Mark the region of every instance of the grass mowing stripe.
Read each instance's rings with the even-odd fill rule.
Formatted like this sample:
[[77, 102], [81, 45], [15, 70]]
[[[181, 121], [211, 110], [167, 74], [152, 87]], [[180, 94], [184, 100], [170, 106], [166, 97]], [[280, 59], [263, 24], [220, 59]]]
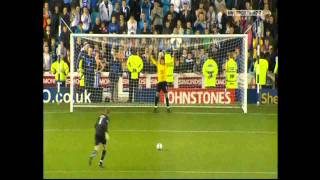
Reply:
[[[131, 132], [136, 133], [134, 132], [153, 133], [229, 133], [248, 134], [277, 134], [277, 132], [271, 131], [249, 131], [231, 130], [211, 130], [213, 131], [205, 130], [201, 131], [197, 130], [188, 130], [190, 131], [184, 130], [112, 130], [112, 132]], [[93, 131], [93, 129], [45, 129], [44, 132], [76, 132], [89, 131]]]
[[216, 171], [169, 171], [159, 170], [161, 171], [153, 170], [100, 170], [92, 170], [94, 171], [86, 170], [72, 170], [68, 171], [64, 170], [45, 170], [44, 173], [104, 173], [108, 172], [127, 173], [176, 173], [195, 174], [277, 174], [277, 172], [271, 171], [224, 171], [226, 172], [220, 171], [222, 172]]
[[[172, 112], [172, 114], [184, 114], [193, 115], [191, 114], [200, 115], [238, 115], [243, 113], [226, 113], [228, 112], [222, 113], [218, 113], [200, 112]], [[126, 112], [114, 111], [116, 112], [111, 112], [113, 115], [113, 113], [120, 114], [139, 114], [154, 113], [152, 112]], [[274, 113], [249, 113], [245, 115], [262, 115], [275, 116], [279, 114]], [[46, 112], [43, 113], [47, 114], [66, 114], [71, 112], [66, 112], [56, 111], [58, 112], [53, 111], [50, 111]], [[97, 114], [97, 112], [75, 112], [78, 113], [93, 113]]]

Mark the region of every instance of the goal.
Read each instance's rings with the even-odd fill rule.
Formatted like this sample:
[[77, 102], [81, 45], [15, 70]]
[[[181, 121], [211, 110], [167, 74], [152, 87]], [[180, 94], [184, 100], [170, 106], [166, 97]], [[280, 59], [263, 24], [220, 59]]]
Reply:
[[[170, 106], [176, 108], [183, 107], [206, 108], [242, 108], [243, 112], [247, 113], [247, 34], [213, 35], [138, 35], [116, 34], [70, 34], [70, 81], [68, 82], [70, 86], [70, 112], [73, 112], [74, 108], [91, 107], [153, 107], [157, 84], [157, 68], [150, 59], [152, 55], [157, 61], [161, 53], [165, 56], [165, 62], [167, 69], [168, 93]], [[226, 66], [231, 58], [236, 62], [236, 86], [231, 88], [227, 84], [230, 75], [229, 70]], [[134, 68], [128, 68], [128, 58], [133, 54], [138, 55], [142, 61], [133, 61], [129, 66]], [[165, 104], [165, 99], [163, 93], [160, 93], [159, 105]], [[205, 63], [209, 60], [215, 63]]]

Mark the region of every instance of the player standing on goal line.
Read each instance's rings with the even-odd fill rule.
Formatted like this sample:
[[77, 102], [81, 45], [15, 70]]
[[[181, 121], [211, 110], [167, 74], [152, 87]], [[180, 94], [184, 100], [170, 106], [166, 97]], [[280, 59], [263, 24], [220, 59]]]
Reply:
[[166, 79], [167, 79], [167, 64], [165, 64], [165, 57], [163, 53], [164, 52], [160, 52], [158, 58], [158, 63], [152, 55], [149, 56], [153, 64], [157, 66], [157, 73], [158, 79], [156, 96], [155, 97], [155, 101], [154, 112], [157, 112], [158, 108], [157, 104], [158, 104], [159, 99], [159, 95], [161, 91], [162, 90], [165, 95], [167, 110], [167, 112], [171, 112], [171, 109], [169, 105], [168, 92], [168, 87]]
[[100, 161], [99, 162], [99, 167], [103, 168], [104, 166], [104, 160], [106, 153], [107, 140], [108, 142], [109, 140], [108, 127], [110, 120], [108, 116], [109, 114], [109, 110], [107, 110], [106, 113], [102, 113], [98, 118], [95, 124], [95, 144], [94, 149], [89, 158], [89, 165], [91, 166], [93, 158], [95, 158], [97, 155], [99, 148], [99, 147], [102, 143], [103, 146], [103, 149]]

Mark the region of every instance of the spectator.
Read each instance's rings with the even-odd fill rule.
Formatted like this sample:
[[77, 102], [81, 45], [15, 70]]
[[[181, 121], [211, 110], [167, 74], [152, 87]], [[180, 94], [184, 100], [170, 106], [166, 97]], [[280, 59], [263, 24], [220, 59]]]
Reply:
[[183, 9], [180, 14], [181, 20], [182, 20], [182, 24], [186, 24], [188, 21], [192, 23], [193, 25], [194, 19], [194, 14], [193, 16], [190, 10], [189, 10], [187, 5], [183, 5]]
[[50, 26], [46, 26], [46, 30], [44, 34], [44, 40], [48, 42], [49, 42], [51, 38], [51, 27]]
[[[174, 73], [180, 73], [180, 67], [181, 69], [180, 60], [179, 59], [175, 57], [174, 60], [175, 60], [174, 65]], [[183, 62], [183, 59], [182, 60]]]
[[226, 5], [225, 0], [214, 0], [214, 2], [216, 9], [218, 12], [223, 10], [224, 7], [225, 9]]
[[232, 9], [233, 8], [238, 9], [236, 10], [242, 9], [243, 0], [226, 0], [226, 6], [228, 9]]
[[70, 17], [71, 25], [70, 23], [71, 29], [74, 33], [75, 32], [78, 25], [79, 25], [80, 19], [80, 11], [79, 11], [73, 7], [71, 9], [71, 13]]
[[117, 102], [118, 100], [118, 82], [120, 77], [122, 73], [122, 66], [120, 61], [119, 60], [119, 56], [120, 52], [115, 52], [115, 54], [110, 62], [110, 72], [109, 77], [111, 84], [111, 101], [113, 102]]
[[181, 0], [171, 0], [171, 3], [169, 3], [174, 5], [174, 10], [178, 15], [180, 13], [181, 7], [182, 5]]
[[168, 21], [166, 21], [165, 24], [164, 28], [163, 26], [162, 34], [172, 34], [172, 29], [170, 27], [171, 23]]
[[60, 35], [60, 41], [62, 41], [66, 48], [69, 49], [70, 43], [69, 45], [70, 39], [70, 34], [69, 30], [68, 30], [66, 25], [64, 25], [62, 29], [62, 31]]
[[51, 38], [50, 47], [51, 62], [55, 61], [56, 59], [56, 50], [58, 46], [58, 45], [55, 40], [55, 38]]
[[193, 68], [193, 72], [197, 72], [195, 73], [201, 72], [202, 68], [201, 62], [199, 58], [198, 57], [195, 61]]
[[[208, 57], [205, 53], [205, 49], [203, 48], [201, 48], [199, 54], [199, 58], [200, 60], [202, 66]], [[201, 68], [202, 70], [202, 67]]]
[[69, 68], [70, 66], [70, 51], [71, 50], [67, 49], [66, 54], [66, 61], [65, 61], [67, 64]]
[[269, 29], [271, 33], [271, 36], [274, 40], [276, 43], [278, 36], [278, 25], [274, 23], [274, 18], [271, 14], [271, 16], [269, 16], [268, 26], [267, 29]]
[[271, 44], [269, 47], [269, 51], [266, 53], [268, 53], [269, 67], [269, 71], [274, 72], [274, 70], [276, 63], [276, 52], [274, 52], [273, 47]]
[[267, 3], [268, 4], [264, 4], [263, 15], [262, 17], [261, 15], [261, 19], [264, 21], [266, 18], [266, 16], [271, 15], [271, 11], [269, 9], [269, 4]]
[[111, 23], [109, 23], [108, 30], [109, 34], [110, 34], [117, 33], [115, 34], [119, 33], [119, 25], [116, 21], [116, 17], [113, 15], [111, 19]]
[[175, 5], [171, 4], [168, 13], [165, 14], [164, 18], [165, 20], [169, 19], [168, 16], [171, 16], [171, 20], [172, 18], [173, 22], [170, 23], [173, 25], [174, 28], [176, 25], [176, 23], [178, 19], [179, 15], [179, 14], [174, 11], [174, 6]]
[[210, 31], [211, 34], [219, 34], [218, 29], [216, 25], [212, 25]]
[[[182, 5], [185, 4], [187, 5], [189, 10], [191, 10], [191, 0], [181, 0], [181, 3]], [[204, 1], [202, 0], [201, 0], [200, 3]], [[181, 6], [180, 11], [182, 8]]]
[[176, 26], [176, 22], [174, 21], [172, 17], [173, 17], [171, 13], [169, 13], [167, 17], [168, 18], [163, 19], [165, 20], [164, 23], [165, 24], [167, 22], [171, 23], [170, 24], [170, 28], [172, 32], [175, 26]]
[[179, 64], [178, 73], [182, 73], [186, 72], [185, 62], [183, 61], [185, 60], [181, 55], [179, 59]]
[[[65, 42], [61, 41], [56, 50], [56, 54], [59, 56], [62, 56], [60, 58], [66, 59], [65, 58], [67, 54], [67, 51], [64, 45], [64, 43]], [[59, 58], [58, 56], [57, 58]]]
[[[205, 49], [209, 49], [211, 42], [211, 38], [202, 38], [201, 41], [202, 39], [202, 43]], [[205, 35], [209, 35], [209, 28], [206, 28], [205, 31], [204, 35], [205, 33]]]
[[269, 52], [270, 47], [270, 43], [269, 39], [265, 38], [264, 41], [264, 45], [262, 51], [265, 52]]
[[127, 22], [128, 30], [128, 34], [136, 34], [137, 30], [137, 21], [135, 20], [133, 15], [131, 15], [129, 21]]
[[99, 17], [96, 17], [94, 27], [93, 25], [92, 32], [95, 34], [100, 34], [101, 32], [101, 22]]
[[70, 10], [71, 0], [64, 0], [64, 6]]
[[102, 72], [105, 67], [105, 63], [101, 60], [101, 55], [98, 49], [97, 51], [96, 49], [95, 53], [94, 57], [95, 55], [96, 67], [96, 72]]
[[99, 0], [92, 0], [88, 1], [90, 2], [89, 8], [90, 7], [89, 9], [91, 9], [93, 13], [94, 12], [97, 12], [97, 10], [99, 6]]
[[75, 31], [75, 33], [81, 33], [79, 34], [84, 33], [86, 32], [83, 30], [83, 24], [84, 23], [80, 22]]
[[178, 34], [183, 35], [184, 33], [184, 29], [183, 28], [180, 20], [177, 21], [177, 25], [174, 29], [173, 32], [174, 34]]
[[128, 5], [127, 7], [126, 0], [122, 0], [122, 3], [120, 11], [124, 16], [126, 22], [127, 21], [129, 20], [130, 13], [130, 9]]
[[227, 21], [226, 8], [224, 7], [223, 6], [219, 12], [218, 12], [217, 16], [217, 20], [219, 32], [220, 34], [224, 34], [226, 31], [226, 25]]
[[193, 32], [192, 25], [190, 21], [188, 21], [186, 25], [187, 26], [185, 30], [185, 34], [193, 34]]
[[206, 15], [206, 11], [205, 11], [203, 2], [200, 1], [199, 6], [199, 7], [195, 12], [197, 19], [199, 19], [199, 14], [201, 13], [205, 15]]
[[151, 9], [151, 5], [150, 0], [143, 0], [142, 4], [141, 5], [141, 13], [144, 13], [146, 16], [147, 20], [152, 20], [150, 19]]
[[75, 7], [79, 6], [80, 9], [80, 2], [77, 0], [72, 0], [71, 3], [71, 7]]
[[90, 5], [88, 1], [91, 1], [89, 0], [80, 0], [80, 2], [79, 3], [81, 8], [85, 8], [85, 7], [89, 10], [90, 9]]
[[192, 54], [190, 51], [187, 55], [187, 58], [185, 58], [184, 63], [185, 63], [185, 67], [187, 72], [192, 72], [193, 71], [194, 63], [194, 59], [192, 58]]
[[125, 21], [123, 16], [120, 16], [119, 29], [119, 34], [126, 34], [127, 32], [127, 25]]
[[66, 7], [63, 8], [63, 13], [61, 17], [68, 26], [70, 26], [70, 14], [68, 12], [68, 8]]
[[140, 34], [151, 34], [151, 32], [148, 28], [148, 26], [146, 22], [144, 22], [144, 24], [143, 28], [140, 32]]
[[83, 9], [83, 13], [81, 17], [82, 27], [82, 28], [84, 32], [84, 33], [88, 33], [90, 28], [91, 18], [89, 13], [88, 8], [84, 7]]
[[252, 1], [253, 4], [252, 5], [253, 9], [256, 10], [263, 10], [264, 2], [265, 1], [259, 0], [260, 1], [255, 0], [257, 1]]
[[115, 16], [116, 17], [116, 21], [119, 22], [120, 18], [120, 14], [121, 14], [120, 10], [120, 6], [118, 0], [115, 4], [115, 8], [113, 9], [112, 16]]
[[44, 3], [43, 14], [43, 25], [44, 31], [47, 25], [46, 22], [47, 24], [47, 19], [52, 17], [52, 15], [49, 9], [49, 6], [47, 2]]
[[59, 8], [60, 7], [56, 6], [54, 8], [54, 15], [53, 13], [51, 22], [52, 26], [52, 35], [53, 37], [57, 37], [58, 32], [59, 28], [60, 16]]
[[155, 1], [153, 10], [151, 12], [151, 20], [152, 24], [155, 28], [155, 30], [159, 32], [161, 35], [163, 23], [163, 11], [161, 7], [159, 6], [159, 2], [157, 1]]
[[168, 11], [169, 13], [170, 4], [170, 0], [161, 0], [163, 10], [163, 14], [166, 15], [167, 15]]
[[269, 40], [270, 45], [273, 46], [275, 45], [273, 37], [272, 38], [270, 29], [266, 29], [266, 34], [264, 38]]
[[242, 69], [241, 68], [241, 61], [242, 57], [241, 56], [241, 52], [239, 47], [236, 47], [235, 49], [235, 53], [234, 54], [235, 60], [237, 63], [238, 68], [238, 72], [239, 74], [240, 70], [244, 70]]
[[215, 25], [216, 23], [216, 14], [214, 10], [214, 8], [211, 4], [209, 8], [209, 9], [206, 15], [207, 19], [207, 23], [211, 26], [211, 25]]
[[105, 24], [106, 23], [101, 23], [101, 33], [103, 34], [107, 34], [108, 32], [108, 30]]
[[148, 32], [149, 31], [151, 31], [151, 25], [150, 20], [147, 19], [144, 13], [141, 13], [141, 17], [139, 22], [138, 25], [138, 29], [140, 33], [142, 31], [144, 27], [144, 23], [148, 24], [147, 25]]
[[129, 2], [130, 14], [134, 16], [135, 20], [139, 21], [140, 20], [141, 6], [140, 0], [129, 0]]
[[100, 19], [100, 23], [101, 21], [100, 16], [99, 9], [97, 6], [95, 10], [92, 9], [92, 11], [90, 15], [91, 15], [91, 26], [93, 27], [95, 25], [95, 21], [97, 17]]
[[56, 8], [56, 6], [60, 9], [62, 9], [64, 3], [63, 0], [51, 0], [47, 1], [49, 2], [49, 8], [51, 12], [55, 11], [53, 10], [55, 6]]
[[198, 18], [194, 24], [194, 26], [195, 30], [199, 30], [201, 34], [204, 34], [205, 30], [207, 26], [205, 19], [205, 17], [202, 11], [201, 13], [200, 11], [199, 16], [199, 20]]
[[113, 7], [111, 2], [107, 0], [102, 0], [100, 4], [99, 5], [99, 9], [100, 17], [101, 21], [105, 24], [108, 24], [110, 22], [112, 13], [113, 11]]
[[44, 46], [43, 59], [43, 71], [50, 71], [51, 67], [51, 58], [49, 52], [49, 46], [47, 45]]

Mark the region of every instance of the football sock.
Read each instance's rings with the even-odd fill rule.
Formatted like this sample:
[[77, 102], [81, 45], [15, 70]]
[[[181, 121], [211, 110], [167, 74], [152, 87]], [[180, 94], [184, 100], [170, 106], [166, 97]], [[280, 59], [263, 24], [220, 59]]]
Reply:
[[159, 100], [159, 96], [155, 96], [155, 106], [157, 106]]
[[90, 157], [96, 157], [97, 155], [97, 151], [95, 150], [91, 153]]
[[168, 95], [165, 95], [166, 101], [166, 106], [169, 107], [169, 102]]
[[103, 161], [106, 153], [106, 150], [104, 150], [103, 149], [102, 154], [100, 161]]

